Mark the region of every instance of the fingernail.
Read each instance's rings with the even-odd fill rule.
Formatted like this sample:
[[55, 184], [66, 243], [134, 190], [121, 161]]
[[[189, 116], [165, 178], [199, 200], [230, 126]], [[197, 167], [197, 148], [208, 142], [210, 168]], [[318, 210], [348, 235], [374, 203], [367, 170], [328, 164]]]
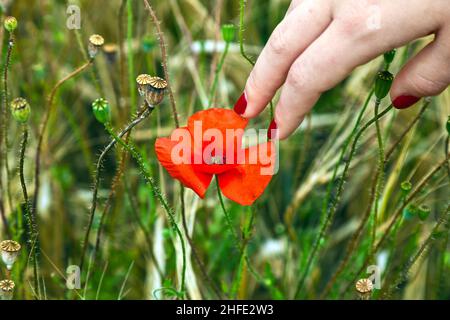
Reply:
[[398, 109], [404, 109], [409, 107], [413, 105], [419, 101], [421, 99], [420, 98], [413, 96], [407, 95], [403, 95], [398, 97], [393, 101], [393, 106]]
[[236, 103], [234, 107], [234, 110], [237, 114], [242, 115], [244, 114], [247, 107], [247, 100], [245, 92], [240, 96], [240, 97]]
[[276, 123], [275, 120], [272, 120], [269, 126], [267, 135], [268, 135], [268, 140], [277, 139], [278, 135], [278, 128]]

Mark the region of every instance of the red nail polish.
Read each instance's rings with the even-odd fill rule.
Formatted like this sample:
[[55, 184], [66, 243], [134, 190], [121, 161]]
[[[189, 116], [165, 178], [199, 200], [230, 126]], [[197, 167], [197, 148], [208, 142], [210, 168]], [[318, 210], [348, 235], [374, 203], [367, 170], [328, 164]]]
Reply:
[[278, 128], [276, 123], [275, 120], [272, 120], [272, 122], [270, 124], [267, 135], [269, 140], [276, 138], [277, 134], [277, 132]]
[[398, 109], [404, 109], [409, 107], [413, 105], [419, 101], [421, 99], [420, 98], [413, 96], [405, 95], [404, 95], [397, 97], [393, 102], [393, 106]]
[[236, 103], [234, 107], [234, 110], [237, 114], [242, 115], [244, 114], [247, 107], [247, 100], [245, 92], [240, 96], [240, 97]]

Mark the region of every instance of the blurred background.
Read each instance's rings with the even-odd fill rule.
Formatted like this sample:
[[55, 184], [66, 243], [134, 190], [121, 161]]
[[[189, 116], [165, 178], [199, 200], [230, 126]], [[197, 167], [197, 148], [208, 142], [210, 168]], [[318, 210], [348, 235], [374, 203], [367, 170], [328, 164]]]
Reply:
[[[450, 266], [448, 209], [450, 172], [445, 161], [448, 150], [447, 118], [450, 113], [449, 92], [404, 111], [391, 110], [379, 121], [386, 151], [391, 152], [380, 175], [376, 128], [373, 124], [359, 137], [353, 158], [349, 156], [350, 144], [339, 158], [347, 141], [354, 142], [353, 130], [366, 99], [368, 103], [358, 128], [373, 118], [375, 98], [370, 94], [377, 71], [384, 68], [383, 56], [357, 69], [342, 84], [324, 94], [311, 113], [293, 136], [280, 144], [280, 169], [261, 198], [251, 207], [242, 207], [230, 201], [225, 202], [231, 221], [231, 232], [212, 185], [203, 201], [188, 189], [184, 192], [186, 227], [181, 218], [180, 187], [159, 165], [154, 154], [155, 137], [167, 136], [175, 128], [168, 96], [149, 118], [133, 131], [131, 139], [142, 154], [156, 181], [173, 208], [186, 250], [186, 264], [183, 263], [182, 244], [132, 158], [126, 158], [116, 178], [124, 151], [118, 147], [109, 152], [102, 166], [97, 208], [87, 246], [86, 261], [81, 274], [81, 289], [71, 290], [66, 287], [67, 267], [80, 264], [91, 204], [96, 161], [101, 151], [112, 139], [92, 114], [91, 103], [100, 96], [110, 101], [113, 126], [117, 132], [127, 124], [141, 103], [135, 81], [136, 76], [143, 73], [165, 77], [157, 32], [144, 0], [55, 1], [4, 0], [2, 18], [12, 15], [18, 19], [8, 76], [8, 100], [22, 96], [30, 102], [29, 139], [24, 161], [24, 171], [31, 200], [35, 191], [35, 157], [40, 128], [48, 107], [48, 97], [57, 82], [85, 63], [89, 35], [101, 34], [106, 43], [92, 66], [58, 88], [42, 146], [37, 217], [40, 245], [37, 288], [23, 214], [24, 206], [18, 172], [22, 126], [3, 117], [9, 142], [7, 152], [2, 151], [1, 177], [5, 183], [1, 198], [9, 230], [2, 224], [1, 240], [12, 238], [23, 246], [10, 276], [15, 283], [14, 299], [171, 299], [183, 297], [194, 299], [230, 298], [249, 299], [355, 299], [368, 298], [355, 289], [355, 281], [375, 274], [382, 287], [369, 293], [370, 299], [450, 299]], [[231, 108], [241, 94], [252, 66], [242, 55], [239, 40], [239, 27], [246, 54], [254, 60], [289, 6], [289, 0], [149, 0], [159, 21], [164, 38], [170, 82], [182, 126], [192, 113], [207, 107], [218, 64], [226, 46], [221, 33], [222, 24], [234, 24], [237, 29], [219, 76], [213, 106]], [[430, 39], [423, 39], [398, 50], [390, 69], [393, 74]], [[81, 19], [80, 29], [70, 29], [66, 25], [76, 12], [68, 10], [70, 5], [78, 6]], [[249, 124], [253, 128], [267, 128], [271, 118], [268, 110]], [[2, 71], [5, 65], [9, 37], [8, 32], [1, 28]], [[9, 202], [6, 190], [6, 155], [9, 165]], [[374, 200], [373, 189], [378, 180], [379, 194]], [[180, 292], [185, 265], [185, 292]], [[376, 266], [376, 272], [365, 273], [368, 265]], [[386, 98], [381, 105], [382, 110], [390, 104]], [[3, 266], [0, 277], [9, 277]]]

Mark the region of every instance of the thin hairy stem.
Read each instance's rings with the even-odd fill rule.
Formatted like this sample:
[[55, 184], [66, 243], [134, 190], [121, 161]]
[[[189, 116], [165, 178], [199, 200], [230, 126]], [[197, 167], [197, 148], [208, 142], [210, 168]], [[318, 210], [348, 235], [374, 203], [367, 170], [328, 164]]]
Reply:
[[245, 42], [244, 36], [245, 28], [244, 23], [245, 25], [245, 8], [247, 0], [240, 0], [240, 15], [239, 22], [240, 20], [239, 27], [239, 36], [240, 52], [243, 57], [253, 66], [255, 65], [255, 62], [252, 57], [251, 57], [246, 54], [244, 41]]
[[380, 122], [378, 118], [379, 109], [381, 101], [377, 98], [375, 105], [374, 112], [376, 120], [375, 125], [376, 123], [376, 130], [378, 146], [378, 154], [379, 152], [378, 159], [377, 172], [378, 172], [377, 176], [375, 192], [374, 207], [374, 211], [372, 219], [372, 246], [374, 246], [376, 241], [376, 234], [378, 215], [379, 200], [381, 195], [382, 190], [384, 181], [385, 156], [384, 151], [384, 144], [382, 135], [381, 126]]
[[[218, 299], [223, 299], [223, 296], [220, 290], [209, 275], [205, 266], [197, 252], [197, 251], [191, 236], [190, 235], [186, 217], [185, 210], [182, 210], [182, 224], [184, 232], [192, 251], [195, 260], [205, 281], [209, 284]], [[182, 193], [182, 198], [184, 199], [184, 187]], [[184, 206], [184, 200], [182, 205]]]
[[155, 12], [147, 0], [143, 0], [144, 4], [150, 15], [152, 21], [155, 27], [157, 35], [159, 41], [159, 45], [161, 53], [162, 64], [166, 82], [167, 80], [167, 90], [169, 95], [170, 103], [171, 101], [172, 112], [175, 124], [177, 128], [180, 126], [176, 104], [171, 85], [171, 82], [168, 69], [166, 46], [163, 33], [160, 27], [160, 23], [157, 17]]
[[[9, 110], [8, 95], [8, 78], [9, 68], [11, 61], [12, 53], [15, 41], [13, 33], [9, 33], [8, 45], [5, 63], [3, 73], [3, 115], [2, 113], [3, 120], [1, 129], [3, 134], [3, 141], [4, 145], [3, 152], [1, 156], [4, 160], [5, 169], [6, 173], [6, 185], [5, 185], [8, 203], [11, 209], [13, 204], [12, 201], [10, 183], [11, 178], [10, 175], [10, 169], [8, 157], [9, 142], [8, 139]], [[5, 229], [9, 235], [10, 233], [8, 222], [5, 226]], [[0, 175], [1, 173], [1, 166], [0, 168]]]
[[302, 289], [319, 248], [323, 238], [327, 234], [329, 226], [330, 226], [334, 218], [334, 212], [331, 207], [329, 208], [333, 186], [339, 169], [349, 146], [354, 136], [356, 135], [350, 155], [345, 167], [342, 177], [339, 181], [342, 185], [346, 175], [346, 171], [349, 168], [358, 139], [367, 128], [366, 127], [357, 132], [365, 112], [375, 91], [371, 90], [358, 116], [352, 131], [349, 136], [345, 141], [338, 160], [334, 168], [332, 176], [327, 186], [327, 189], [325, 197], [322, 203], [321, 222], [320, 232], [314, 243], [310, 254], [307, 261], [305, 270], [300, 280], [295, 293], [296, 298]]
[[[94, 179], [94, 186], [91, 207], [88, 224], [84, 238], [82, 253], [80, 261], [80, 269], [82, 270], [84, 263], [84, 259], [86, 254], [89, 241], [90, 231], [91, 233], [92, 225], [94, 220], [97, 203], [98, 189], [100, 181], [100, 173], [102, 164], [105, 157], [110, 150], [116, 145], [117, 141], [116, 139], [113, 139], [105, 148], [100, 155], [97, 162], [96, 167], [96, 171]], [[126, 127], [123, 131], [118, 134], [119, 138], [121, 138], [130, 131], [136, 126], [147, 118], [152, 112], [154, 108], [149, 106], [143, 113], [128, 125]]]
[[227, 55], [229, 51], [230, 43], [227, 41], [225, 45], [225, 48], [222, 54], [216, 69], [214, 79], [211, 88], [209, 96], [208, 107], [210, 109], [214, 102], [218, 84], [219, 80], [220, 73], [222, 69]]
[[[23, 125], [22, 130], [22, 139], [19, 158], [19, 171], [20, 181], [24, 203], [24, 216], [27, 223], [28, 230], [28, 234], [30, 246], [30, 257], [32, 256], [32, 252], [34, 253], [36, 252], [33, 243], [36, 244], [37, 236], [31, 215], [31, 210], [25, 177], [24, 172], [24, 166], [25, 156], [28, 140], [28, 129], [27, 125]], [[34, 286], [36, 289], [39, 288], [38, 277], [37, 263], [38, 262], [34, 261], [33, 266], [34, 282]], [[34, 256], [34, 260], [36, 260], [36, 256]]]
[[32, 209], [32, 215], [33, 219], [36, 217], [38, 208], [38, 203], [40, 187], [40, 178], [41, 156], [43, 142], [46, 132], [48, 125], [49, 120], [54, 111], [55, 106], [54, 101], [57, 93], [59, 89], [64, 83], [73, 78], [77, 76], [94, 63], [92, 59], [91, 59], [75, 70], [57, 82], [51, 91], [49, 96], [47, 100], [47, 106], [43, 120], [41, 124], [38, 139], [36, 150], [35, 161], [35, 170], [34, 195]]
[[365, 269], [378, 251], [384, 243], [390, 236], [391, 231], [397, 223], [398, 219], [400, 219], [402, 215], [403, 211], [407, 206], [423, 189], [431, 179], [446, 163], [447, 159], [444, 159], [439, 163], [421, 180], [417, 186], [402, 203], [396, 210], [393, 215], [390, 223], [387, 228], [383, 233], [383, 235], [376, 245], [371, 250], [364, 261], [361, 267], [355, 274], [353, 278], [346, 287], [342, 293], [346, 293], [350, 288], [356, 281], [358, 277]]
[[422, 108], [415, 118], [412, 120], [399, 137], [386, 152], [385, 157], [385, 161], [386, 161], [391, 157], [393, 153], [406, 136], [414, 126], [420, 119], [430, 104], [430, 100], [426, 100]]
[[183, 297], [185, 296], [185, 287], [186, 265], [186, 250], [185, 245], [182, 234], [176, 222], [174, 209], [169, 206], [168, 202], [165, 198], [161, 192], [152, 176], [150, 171], [143, 159], [141, 154], [132, 146], [127, 144], [118, 136], [111, 130], [107, 126], [107, 129], [110, 135], [113, 136], [116, 141], [129, 152], [138, 164], [139, 168], [145, 179], [145, 180], [150, 186], [154, 195], [160, 202], [167, 214], [167, 216], [172, 227], [175, 231], [180, 240], [182, 252], [182, 271], [180, 288], [180, 292]]
[[143, 223], [139, 215], [139, 210], [137, 205], [137, 201], [132, 194], [129, 184], [124, 180], [125, 191], [129, 200], [132, 214], [136, 221], [139, 227], [144, 235], [144, 239], [145, 239], [148, 247], [151, 259], [157, 271], [161, 278], [164, 276], [163, 272], [158, 262], [153, 250], [153, 242], [151, 236], [149, 232]]
[[135, 78], [134, 65], [133, 44], [133, 10], [132, 1], [128, 0], [127, 3], [127, 46], [128, 56], [127, 54], [128, 59], [127, 63], [128, 67], [128, 78], [130, 91], [131, 105], [131, 114], [135, 113], [136, 100], [137, 96], [136, 95], [136, 91], [132, 89], [134, 85], [134, 76]]
[[402, 271], [395, 281], [389, 286], [385, 286], [380, 293], [381, 299], [386, 299], [390, 297], [400, 286], [403, 283], [408, 280], [409, 273], [411, 269], [418, 260], [423, 256], [425, 252], [436, 239], [435, 236], [441, 226], [449, 222], [450, 214], [450, 205], [448, 205], [427, 238], [422, 244], [414, 256], [410, 258], [404, 266]]

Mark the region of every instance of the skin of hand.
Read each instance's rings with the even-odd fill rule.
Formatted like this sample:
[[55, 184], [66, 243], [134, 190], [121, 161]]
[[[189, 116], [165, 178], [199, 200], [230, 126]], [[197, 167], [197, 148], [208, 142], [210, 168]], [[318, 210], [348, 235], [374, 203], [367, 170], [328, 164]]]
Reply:
[[279, 88], [283, 86], [272, 123], [269, 128], [269, 137], [273, 139], [285, 139], [294, 132], [317, 101], [321, 94], [337, 85], [349, 75], [356, 67], [366, 63], [388, 51], [405, 45], [416, 39], [433, 34], [435, 39], [407, 63], [395, 78], [390, 94], [394, 108], [403, 109], [416, 103], [422, 97], [437, 95], [446, 89], [450, 82], [450, 0], [293, 0], [286, 15], [273, 32], [268, 42], [262, 51], [247, 81], [244, 92], [235, 106], [235, 111], [246, 118], [253, 118], [260, 114], [272, 99]]

